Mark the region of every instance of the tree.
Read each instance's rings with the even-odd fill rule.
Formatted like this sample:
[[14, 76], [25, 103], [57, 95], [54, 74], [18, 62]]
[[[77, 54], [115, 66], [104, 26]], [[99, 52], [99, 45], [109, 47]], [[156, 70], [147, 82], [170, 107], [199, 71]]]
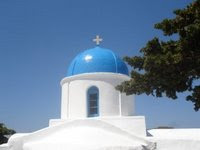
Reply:
[[0, 123], [0, 144], [7, 143], [8, 139], [6, 136], [7, 135], [11, 135], [17, 132], [13, 131], [15, 130], [9, 129], [2, 123]]
[[200, 86], [199, 82], [200, 74], [200, 0], [196, 0], [183, 9], [179, 9], [174, 11], [175, 17], [172, 19], [164, 19], [162, 22], [155, 24], [154, 28], [163, 30], [164, 36], [168, 36], [177, 35], [177, 40], [173, 40], [163, 41], [156, 37], [149, 41], [147, 43], [140, 51], [142, 54], [141, 56], [125, 57], [124, 60], [132, 67], [131, 76], [131, 80], [124, 82], [116, 88], [122, 92], [124, 92], [128, 95], [133, 94], [140, 94], [144, 93], [158, 97], [162, 97], [164, 95], [172, 99], [177, 99], [177, 93], [188, 91], [190, 92], [185, 99], [194, 103], [194, 108], [197, 112], [200, 108]]

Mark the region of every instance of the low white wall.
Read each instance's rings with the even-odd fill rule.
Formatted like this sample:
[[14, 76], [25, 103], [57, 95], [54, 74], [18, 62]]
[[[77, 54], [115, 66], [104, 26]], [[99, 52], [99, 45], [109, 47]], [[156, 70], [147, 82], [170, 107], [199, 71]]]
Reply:
[[157, 148], [157, 150], [200, 150], [200, 142], [199, 140], [181, 139], [163, 139], [155, 138], [150, 141], [155, 142], [156, 142]]
[[151, 135], [151, 136], [147, 138], [154, 142], [156, 142], [158, 150], [200, 150], [200, 129], [192, 129], [186, 128], [188, 129], [153, 129], [148, 131]]
[[[110, 117], [92, 118], [87, 118], [83, 120], [100, 120], [110, 124], [123, 130], [128, 132], [129, 133], [142, 137], [146, 137], [146, 130], [145, 117], [143, 116], [126, 116], [121, 117]], [[51, 119], [49, 122], [49, 126], [55, 126], [59, 125], [73, 121], [74, 121], [73, 119], [69, 119], [65, 120], [61, 119]]]

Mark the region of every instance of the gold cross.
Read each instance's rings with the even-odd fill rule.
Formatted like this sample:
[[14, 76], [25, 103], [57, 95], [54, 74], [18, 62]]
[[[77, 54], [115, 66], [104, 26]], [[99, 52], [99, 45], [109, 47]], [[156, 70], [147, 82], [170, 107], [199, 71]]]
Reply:
[[102, 43], [103, 39], [98, 36], [100, 35], [96, 35], [96, 38], [92, 40], [94, 41], [92, 42], [96, 42], [96, 45], [99, 45], [101, 41]]

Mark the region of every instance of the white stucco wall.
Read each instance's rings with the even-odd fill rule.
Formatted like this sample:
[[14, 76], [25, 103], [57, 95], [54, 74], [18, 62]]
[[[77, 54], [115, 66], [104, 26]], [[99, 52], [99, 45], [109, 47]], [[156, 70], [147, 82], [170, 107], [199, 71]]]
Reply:
[[65, 149], [73, 150], [77, 150], [81, 149], [86, 150], [123, 150], [155, 150], [155, 143], [147, 140], [144, 138], [128, 132], [119, 126], [114, 126], [117, 123], [111, 124], [106, 121], [95, 119], [78, 119], [76, 120], [72, 120], [68, 122], [64, 122], [61, 124], [45, 128], [29, 134], [21, 135], [16, 134], [11, 137], [8, 142], [7, 148], [9, 148], [5, 150], [67, 150]]
[[[84, 121], [91, 120], [98, 120], [103, 121], [109, 124], [117, 127], [123, 129], [123, 130], [128, 132], [129, 133], [136, 135], [140, 137], [146, 137], [146, 128], [145, 117], [143, 116], [123, 116], [119, 117], [105, 117], [91, 118], [79, 119], [81, 120], [86, 120]], [[49, 121], [49, 126], [55, 126], [59, 125], [73, 121], [78, 120], [78, 119], [65, 119], [67, 120], [61, 119], [52, 119], [50, 120]]]
[[134, 115], [134, 97], [133, 95], [129, 96], [122, 94], [114, 88], [122, 82], [130, 79], [128, 76], [120, 74], [112, 73], [89, 73], [87, 74], [82, 74], [70, 77], [68, 77], [64, 78], [61, 82], [62, 89], [61, 110], [61, 119], [80, 118], [86, 118], [87, 116], [87, 90], [92, 86], [96, 86], [99, 90], [99, 116], [103, 117], [104, 116], [118, 116], [122, 115], [125, 116], [129, 116]]
[[148, 130], [148, 131], [151, 136], [146, 138], [150, 140], [153, 142], [156, 142], [157, 148], [159, 150], [200, 150], [200, 130], [198, 127], [197, 129], [193, 128], [188, 128], [184, 129], [154, 129]]
[[121, 106], [122, 108], [122, 116], [131, 116], [135, 115], [135, 104], [134, 95], [132, 95], [128, 96], [124, 93], [121, 94], [122, 100]]

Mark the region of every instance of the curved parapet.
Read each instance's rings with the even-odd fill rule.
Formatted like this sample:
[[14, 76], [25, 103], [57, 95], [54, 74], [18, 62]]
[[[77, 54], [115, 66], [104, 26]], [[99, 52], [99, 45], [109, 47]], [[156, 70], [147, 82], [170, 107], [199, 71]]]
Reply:
[[[46, 128], [29, 134], [17, 139], [16, 138], [17, 142], [12, 142], [13, 145], [9, 145], [12, 147], [12, 150], [56, 150], [54, 149], [64, 150], [68, 149], [73, 150], [77, 150], [82, 149], [87, 150], [114, 149], [119, 149], [123, 148], [125, 150], [132, 149], [151, 150], [155, 150], [155, 144], [145, 139], [129, 133], [117, 127], [100, 120], [90, 119], [85, 120], [76, 120], [66, 123]], [[10, 144], [12, 143], [7, 143]]]

